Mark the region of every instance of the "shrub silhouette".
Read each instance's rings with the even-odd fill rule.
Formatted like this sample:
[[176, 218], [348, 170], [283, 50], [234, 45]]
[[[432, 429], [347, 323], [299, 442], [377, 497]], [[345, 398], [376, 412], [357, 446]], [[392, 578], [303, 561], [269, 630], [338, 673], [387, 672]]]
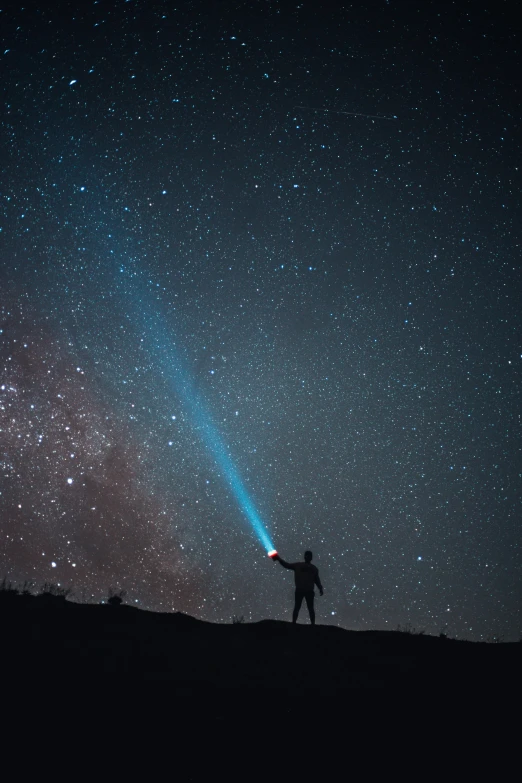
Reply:
[[64, 588], [59, 585], [52, 583], [44, 583], [42, 590], [41, 595], [46, 595], [55, 597], [66, 598], [72, 593], [72, 588]]
[[126, 590], [121, 590], [118, 592], [109, 589], [109, 596], [107, 601], [108, 605], [115, 607], [120, 606], [123, 602], [126, 595]]

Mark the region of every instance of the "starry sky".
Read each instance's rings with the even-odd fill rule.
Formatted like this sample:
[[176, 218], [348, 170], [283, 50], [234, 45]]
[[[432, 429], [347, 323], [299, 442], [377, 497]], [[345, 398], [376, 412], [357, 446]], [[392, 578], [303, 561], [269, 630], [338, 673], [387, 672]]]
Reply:
[[0, 204], [0, 577], [72, 586], [79, 601], [100, 601], [110, 590], [127, 590], [127, 602], [152, 610], [183, 611], [211, 621], [290, 619], [293, 596], [292, 575], [269, 560], [212, 452], [205, 429], [211, 421], [282, 557], [293, 562], [311, 547], [326, 593], [317, 603], [318, 621], [355, 629], [411, 627], [472, 639], [520, 638], [520, 382], [522, 358], [520, 247], [520, 67], [512, 6], [505, 2], [337, 2], [96, 0], [79, 3], [7, 4], [0, 13], [2, 83]]

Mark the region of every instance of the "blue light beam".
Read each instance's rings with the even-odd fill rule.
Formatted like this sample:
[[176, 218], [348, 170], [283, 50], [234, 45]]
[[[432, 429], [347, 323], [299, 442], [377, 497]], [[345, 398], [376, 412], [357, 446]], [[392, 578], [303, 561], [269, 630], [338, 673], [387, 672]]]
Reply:
[[[129, 302], [127, 289], [126, 303], [132, 308], [132, 321], [140, 324], [148, 339], [148, 347], [153, 349], [163, 375], [173, 387], [188, 410], [194, 427], [198, 432], [202, 441], [210, 453], [229, 487], [239, 507], [249, 522], [258, 539], [267, 552], [274, 551], [273, 542], [250, 494], [230, 454], [229, 449], [212, 420], [200, 395], [196, 392], [191, 375], [185, 366], [168, 333], [168, 328], [160, 311], [161, 304], [156, 298], [157, 308], [147, 294], [134, 292]], [[136, 274], [131, 274], [126, 280], [132, 277], [131, 286], [137, 288]], [[120, 272], [128, 271], [121, 267]], [[126, 314], [130, 316], [129, 307]]]
[[232, 459], [226, 444], [205, 410], [200, 399], [196, 397], [191, 399], [185, 399], [203, 441], [212, 455], [230, 488], [239, 506], [249, 521], [257, 537], [267, 552], [274, 549], [272, 541], [256, 507]]

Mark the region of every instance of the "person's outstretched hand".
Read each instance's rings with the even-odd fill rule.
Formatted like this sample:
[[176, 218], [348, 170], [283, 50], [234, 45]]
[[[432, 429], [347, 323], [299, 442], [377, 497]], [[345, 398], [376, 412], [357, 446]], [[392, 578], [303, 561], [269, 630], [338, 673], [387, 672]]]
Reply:
[[323, 596], [324, 595], [324, 591], [322, 588], [320, 591], [320, 596]]

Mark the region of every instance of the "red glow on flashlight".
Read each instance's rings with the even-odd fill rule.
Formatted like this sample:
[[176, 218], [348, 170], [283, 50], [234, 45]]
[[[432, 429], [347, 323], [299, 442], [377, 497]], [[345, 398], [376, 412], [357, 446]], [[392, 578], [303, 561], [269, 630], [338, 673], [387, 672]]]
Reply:
[[268, 552], [268, 556], [271, 558], [273, 558], [278, 554], [276, 550], [271, 550]]

